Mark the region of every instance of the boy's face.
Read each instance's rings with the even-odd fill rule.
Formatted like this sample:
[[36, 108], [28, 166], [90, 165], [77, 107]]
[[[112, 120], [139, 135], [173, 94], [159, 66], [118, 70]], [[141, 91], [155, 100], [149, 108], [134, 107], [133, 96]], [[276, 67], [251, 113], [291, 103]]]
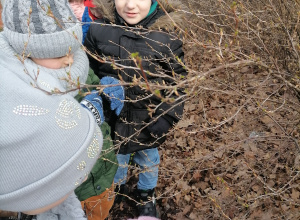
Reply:
[[69, 55], [67, 55], [63, 57], [57, 58], [39, 59], [35, 58], [31, 58], [35, 63], [41, 66], [51, 69], [57, 69], [64, 68], [69, 66], [74, 62], [73, 58], [73, 54]]
[[137, 24], [147, 16], [150, 10], [151, 6], [151, 0], [115, 0], [115, 3], [116, 9], [118, 13], [128, 24], [133, 25]]

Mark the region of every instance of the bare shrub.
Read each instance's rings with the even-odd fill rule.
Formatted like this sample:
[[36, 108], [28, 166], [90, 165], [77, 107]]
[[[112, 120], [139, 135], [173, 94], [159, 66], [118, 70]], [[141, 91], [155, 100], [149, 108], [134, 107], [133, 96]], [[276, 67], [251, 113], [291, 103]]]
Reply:
[[[294, 219], [300, 218], [299, 209], [299, 178], [300, 162], [299, 133], [300, 129], [299, 104], [299, 73], [300, 67], [299, 48], [299, 1], [208, 1], [194, 1], [188, 0], [178, 12], [184, 12], [188, 18], [180, 24], [174, 23], [177, 35], [184, 38], [185, 48], [185, 63], [177, 59], [178, 64], [187, 69], [189, 74], [187, 78], [172, 74], [157, 66], [154, 72], [145, 72], [141, 67], [141, 62], [148, 62], [151, 66], [151, 59], [142, 57], [126, 48], [131, 66], [121, 64], [125, 60], [94, 54], [90, 54], [103, 63], [109, 63], [124, 74], [129, 68], [137, 73], [132, 77], [130, 82], [121, 80], [124, 87], [137, 86], [145, 91], [145, 95], [125, 102], [138, 102], [154, 95], [164, 103], [185, 102], [185, 110], [183, 118], [167, 135], [167, 141], [160, 147], [161, 159], [159, 182], [157, 190], [157, 198], [162, 219]], [[135, 211], [134, 206], [139, 203], [130, 193], [128, 202], [114, 208], [110, 219], [121, 219], [125, 216], [133, 217]], [[135, 186], [136, 177], [142, 170], [134, 165], [130, 165], [128, 180]], [[137, 129], [135, 134], [129, 137], [123, 137], [121, 142], [115, 145], [116, 150], [123, 143], [136, 140], [134, 136], [142, 131]], [[176, 60], [176, 56], [161, 59], [161, 64], [168, 65]], [[126, 29], [146, 38], [148, 33], [132, 28]], [[150, 116], [161, 104], [148, 106]], [[149, 80], [158, 73], [161, 79], [159, 83]], [[148, 122], [141, 122], [144, 128], [148, 126]], [[171, 80], [172, 84], [165, 83]]]
[[162, 219], [299, 219], [299, 157], [299, 74], [300, 66], [299, 51], [299, 15], [300, 5], [299, 1], [200, 1], [188, 0], [189, 10], [185, 13], [194, 15], [192, 19], [186, 21], [189, 26], [181, 29], [185, 37], [186, 53], [185, 60], [190, 73], [188, 81], [189, 99], [185, 105], [185, 115], [173, 132], [169, 134], [169, 139], [161, 149], [162, 160], [159, 190], [160, 191]]
[[[176, 34], [184, 39], [185, 47], [185, 63], [173, 56], [160, 59], [163, 65], [169, 65], [171, 61], [183, 66], [188, 70], [189, 75], [185, 78], [165, 71], [157, 65], [156, 72], [146, 72], [141, 69], [141, 62], [151, 63], [151, 59], [141, 57], [128, 49], [128, 61], [132, 66], [124, 65], [116, 58], [86, 52], [102, 63], [108, 63], [124, 73], [130, 68], [136, 72], [129, 82], [121, 79], [121, 84], [126, 87], [137, 86], [147, 93], [136, 100], [126, 100], [126, 102], [137, 102], [150, 96], [155, 96], [164, 103], [185, 102], [185, 110], [182, 120], [167, 134], [167, 141], [160, 147], [161, 159], [159, 181], [157, 193], [161, 219], [299, 219], [300, 191], [299, 184], [300, 160], [299, 149], [300, 125], [299, 103], [300, 51], [299, 38], [300, 0], [270, 0], [266, 1], [252, 0], [231, 1], [225, 0], [212, 1], [186, 0], [179, 12], [183, 12], [190, 18], [183, 21], [184, 25], [175, 23]], [[113, 209], [110, 219], [121, 219], [126, 215], [132, 217], [135, 211], [122, 203]], [[70, 79], [66, 74], [66, 79], [74, 90], [91, 87], [87, 85], [78, 85], [77, 79]], [[129, 181], [134, 180], [141, 170], [134, 165], [130, 165]], [[130, 27], [127, 31], [132, 31], [146, 38], [148, 33]], [[116, 151], [121, 144], [136, 139], [127, 136], [115, 146]], [[161, 79], [159, 83], [148, 80], [158, 73]], [[159, 104], [149, 106], [149, 114], [160, 108]], [[138, 203], [130, 194], [129, 197], [134, 204]], [[144, 128], [148, 126], [148, 122], [141, 122]], [[100, 92], [104, 86], [98, 86]], [[58, 95], [62, 92], [52, 91]]]

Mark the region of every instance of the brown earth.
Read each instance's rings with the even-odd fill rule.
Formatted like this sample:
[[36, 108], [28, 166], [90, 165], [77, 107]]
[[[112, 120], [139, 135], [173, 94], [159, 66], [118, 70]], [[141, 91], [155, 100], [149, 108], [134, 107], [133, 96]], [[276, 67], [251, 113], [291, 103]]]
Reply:
[[[168, 136], [168, 140], [160, 148], [161, 161], [158, 186], [156, 192], [160, 218], [164, 220], [221, 220], [225, 219], [240, 220], [267, 220], [276, 219], [287, 220], [300, 219], [300, 83], [300, 49], [298, 40], [296, 49], [287, 32], [293, 34], [293, 39], [300, 39], [298, 11], [300, 7], [299, 0], [292, 5], [290, 1], [263, 2], [264, 1], [244, 1], [237, 5], [231, 1], [188, 1], [196, 5], [190, 10], [199, 15], [192, 26], [190, 36], [185, 38], [185, 62], [190, 71], [189, 83], [186, 87], [189, 94], [185, 104], [185, 110], [183, 118]], [[128, 199], [112, 209], [110, 220], [123, 219], [137, 215], [136, 204], [133, 200]], [[133, 167], [129, 176], [130, 198], [134, 198], [133, 192], [136, 186], [137, 170]], [[277, 23], [282, 18], [283, 23]], [[245, 65], [248, 61], [254, 63]]]
[[[199, 93], [186, 102], [183, 120], [178, 125], [174, 132], [169, 135], [168, 140], [160, 149], [161, 160], [159, 181], [157, 189], [158, 207], [161, 219], [187, 220], [218, 219], [300, 219], [300, 150], [299, 146], [300, 128], [300, 102], [295, 91], [286, 87], [284, 82], [271, 75], [266, 71], [257, 67], [246, 67], [236, 69], [230, 69], [207, 75], [199, 84]], [[186, 47], [186, 59], [188, 66], [203, 72], [215, 68], [220, 65], [218, 59], [206, 51]], [[132, 218], [137, 215], [136, 203], [130, 199], [114, 207], [109, 220]], [[133, 167], [128, 185], [131, 186], [129, 197], [134, 198], [134, 191], [137, 179], [137, 173]]]
[[[196, 92], [186, 101], [184, 117], [179, 123], [174, 131], [168, 135], [168, 141], [160, 148], [161, 160], [159, 181], [157, 189], [157, 206], [161, 219], [177, 219], [181, 220], [208, 219], [232, 219], [236, 220], [247, 219], [300, 219], [300, 150], [299, 146], [300, 132], [300, 110], [299, 92], [291, 86], [285, 79], [258, 65], [234, 67], [210, 72], [204, 77], [200, 77], [192, 82], [190, 87], [197, 86]], [[190, 77], [216, 69], [222, 64], [216, 55], [217, 51], [187, 43], [185, 50], [186, 52], [185, 60], [188, 67], [197, 72], [191, 72]], [[135, 201], [128, 200], [114, 206], [108, 219], [113, 220], [137, 216]], [[132, 198], [137, 179], [137, 171], [132, 167], [129, 176], [130, 196]], [[214, 41], [219, 43], [219, 38]]]

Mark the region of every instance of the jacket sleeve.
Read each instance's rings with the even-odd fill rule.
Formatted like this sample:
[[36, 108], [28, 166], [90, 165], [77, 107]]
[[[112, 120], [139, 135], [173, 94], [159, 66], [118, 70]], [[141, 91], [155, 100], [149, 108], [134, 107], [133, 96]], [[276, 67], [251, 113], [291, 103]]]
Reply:
[[[182, 40], [175, 40], [171, 42], [170, 47], [171, 51], [168, 55], [169, 59], [170, 58], [168, 63], [162, 61], [160, 64], [165, 71], [170, 74], [175, 73], [176, 80], [184, 80], [187, 74], [187, 72], [184, 66], [184, 53], [182, 49]], [[177, 94], [173, 93], [170, 97], [172, 100], [178, 100], [171, 103], [163, 102], [155, 113], [154, 117], [161, 116], [170, 123], [170, 127], [178, 122], [181, 117], [183, 113], [184, 104], [183, 102], [184, 88], [177, 88]], [[168, 85], [176, 85], [175, 80], [171, 79], [166, 80]], [[163, 91], [163, 96], [167, 96], [168, 91]]]

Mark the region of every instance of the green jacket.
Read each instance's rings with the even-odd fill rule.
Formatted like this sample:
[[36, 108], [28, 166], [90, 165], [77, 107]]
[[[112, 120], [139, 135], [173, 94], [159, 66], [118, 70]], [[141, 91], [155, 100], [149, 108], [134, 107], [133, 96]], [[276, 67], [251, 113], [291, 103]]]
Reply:
[[[106, 188], [110, 188], [113, 182], [114, 177], [118, 167], [118, 164], [114, 149], [113, 143], [111, 139], [111, 134], [110, 126], [105, 122], [100, 126], [103, 136], [103, 144], [102, 151], [98, 160], [88, 176], [87, 180], [80, 185], [80, 186], [75, 189], [75, 193], [80, 201], [83, 201], [93, 196], [99, 195], [104, 192]], [[99, 85], [99, 78], [95, 75], [91, 69], [90, 69], [88, 77], [86, 84], [93, 85]], [[77, 95], [76, 99], [79, 101], [83, 98], [81, 95]]]
[[[99, 85], [100, 80], [97, 75], [95, 75], [92, 69], [89, 69], [88, 76], [85, 84], [90, 85], [95, 85], [95, 87], [91, 87], [88, 89], [92, 90], [96, 89], [96, 86]], [[81, 94], [88, 91], [87, 89], [83, 89], [82, 88], [81, 93], [80, 93], [75, 96], [75, 99], [79, 102], [85, 97]]]

